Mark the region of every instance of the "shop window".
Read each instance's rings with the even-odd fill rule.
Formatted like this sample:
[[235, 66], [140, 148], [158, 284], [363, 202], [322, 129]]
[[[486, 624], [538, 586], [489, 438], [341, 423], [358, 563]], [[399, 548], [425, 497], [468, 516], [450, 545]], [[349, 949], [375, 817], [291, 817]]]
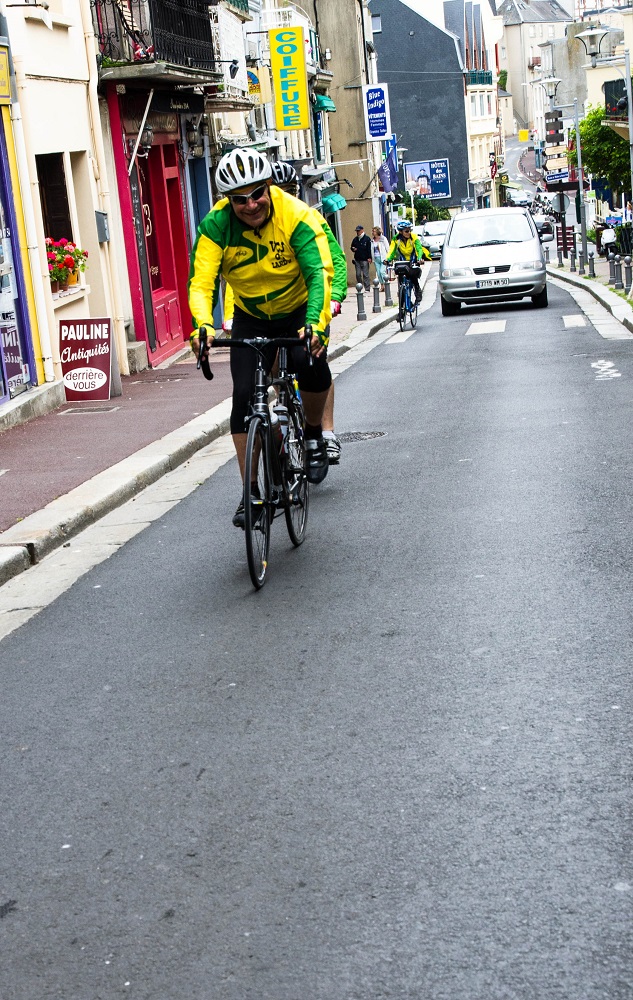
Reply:
[[40, 190], [40, 197], [45, 235], [57, 240], [62, 238], [73, 239], [67, 184], [62, 153], [53, 154], [43, 154], [36, 156], [37, 173]]

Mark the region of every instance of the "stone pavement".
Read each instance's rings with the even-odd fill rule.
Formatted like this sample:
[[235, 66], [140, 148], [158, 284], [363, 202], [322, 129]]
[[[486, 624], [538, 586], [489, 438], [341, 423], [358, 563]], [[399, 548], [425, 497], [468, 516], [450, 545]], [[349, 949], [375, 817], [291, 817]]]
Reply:
[[[543, 245], [550, 248], [550, 261], [548, 265], [548, 274], [553, 278], [558, 278], [565, 282], [587, 291], [603, 306], [610, 312], [614, 319], [629, 332], [633, 333], [633, 302], [625, 293], [624, 289], [620, 290], [609, 284], [610, 274], [610, 266], [607, 259], [599, 256], [593, 244], [588, 243], [588, 252], [593, 254], [594, 277], [589, 276], [587, 263], [584, 265], [585, 275], [578, 274], [578, 260], [575, 261], [575, 271], [571, 272], [571, 257], [561, 259], [563, 267], [559, 266], [555, 241]], [[624, 278], [624, 266], [622, 269]]]
[[[8, 428], [0, 436], [0, 584], [25, 570], [80, 531], [183, 462], [228, 430], [231, 386], [228, 349], [218, 349], [211, 362], [215, 377], [208, 383], [198, 370], [188, 347], [167, 364], [122, 379], [123, 393], [103, 403], [66, 403], [54, 411]], [[350, 287], [341, 315], [332, 321], [329, 357], [336, 358], [395, 319], [395, 307], [387, 309], [381, 295], [382, 313], [373, 313], [373, 292], [362, 296], [366, 318], [359, 320], [356, 290]]]

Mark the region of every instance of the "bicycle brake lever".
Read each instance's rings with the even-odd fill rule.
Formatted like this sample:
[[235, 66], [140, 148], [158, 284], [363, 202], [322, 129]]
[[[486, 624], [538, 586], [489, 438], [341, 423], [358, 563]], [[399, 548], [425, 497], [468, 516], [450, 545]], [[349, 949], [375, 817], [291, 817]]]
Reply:
[[313, 334], [313, 330], [311, 325], [306, 325], [304, 328], [304, 334], [306, 343], [306, 347], [308, 355], [308, 361], [309, 367], [313, 365], [314, 361], [311, 349], [311, 341]]
[[202, 326], [199, 330], [199, 350], [197, 364], [197, 369], [200, 369], [207, 380], [211, 381], [214, 376], [211, 370], [208, 355], [208, 345], [206, 327]]

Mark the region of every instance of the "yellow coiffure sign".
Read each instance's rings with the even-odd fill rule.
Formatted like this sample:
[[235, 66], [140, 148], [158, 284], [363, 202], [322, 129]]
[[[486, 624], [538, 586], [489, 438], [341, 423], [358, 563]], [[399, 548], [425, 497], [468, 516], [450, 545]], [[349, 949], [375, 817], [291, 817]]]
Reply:
[[269, 36], [271, 59], [271, 71], [273, 82], [276, 125], [277, 130], [306, 129], [310, 127], [310, 109], [308, 92], [303, 31], [302, 27], [286, 27], [269, 30]]

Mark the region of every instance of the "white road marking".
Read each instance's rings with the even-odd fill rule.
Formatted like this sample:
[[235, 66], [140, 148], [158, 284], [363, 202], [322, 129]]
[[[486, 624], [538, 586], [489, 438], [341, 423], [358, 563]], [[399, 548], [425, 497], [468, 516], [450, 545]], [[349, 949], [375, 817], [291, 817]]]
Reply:
[[599, 360], [599, 361], [592, 363], [591, 366], [596, 372], [595, 380], [606, 380], [621, 377], [621, 374], [612, 362], [605, 360]]
[[466, 330], [466, 335], [473, 335], [495, 333], [501, 333], [505, 332], [506, 326], [506, 320], [501, 320], [499, 321], [493, 321], [477, 322], [471, 323], [470, 327]]
[[564, 325], [566, 329], [583, 327], [587, 326], [586, 319], [583, 315], [565, 315], [563, 318]]
[[0, 476], [10, 471], [9, 469], [0, 469]]

